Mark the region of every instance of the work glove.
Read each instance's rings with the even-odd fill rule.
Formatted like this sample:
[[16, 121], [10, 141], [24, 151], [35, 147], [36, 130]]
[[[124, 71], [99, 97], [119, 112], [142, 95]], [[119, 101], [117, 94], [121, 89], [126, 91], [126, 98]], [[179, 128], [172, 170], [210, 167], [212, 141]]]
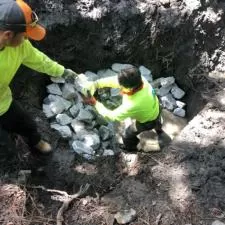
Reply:
[[70, 78], [75, 79], [76, 79], [78, 75], [77, 73], [70, 69], [64, 69], [64, 73], [63, 73], [62, 77], [66, 79], [72, 79]]
[[95, 97], [91, 96], [92, 97], [82, 96], [83, 100], [84, 103], [90, 105], [94, 106], [96, 104], [96, 100]]
[[97, 81], [88, 81], [84, 83], [84, 86], [82, 90], [83, 95], [88, 96], [88, 91], [92, 97], [96, 91], [98, 87], [97, 85]]

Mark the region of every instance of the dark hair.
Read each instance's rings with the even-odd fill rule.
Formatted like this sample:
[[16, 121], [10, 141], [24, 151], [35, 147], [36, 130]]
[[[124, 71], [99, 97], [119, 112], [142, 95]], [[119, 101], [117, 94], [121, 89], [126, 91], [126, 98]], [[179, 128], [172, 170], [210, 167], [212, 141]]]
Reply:
[[126, 88], [137, 88], [141, 86], [143, 82], [142, 81], [141, 74], [137, 67], [132, 66], [122, 70], [121, 71], [118, 75], [118, 80], [120, 85]]

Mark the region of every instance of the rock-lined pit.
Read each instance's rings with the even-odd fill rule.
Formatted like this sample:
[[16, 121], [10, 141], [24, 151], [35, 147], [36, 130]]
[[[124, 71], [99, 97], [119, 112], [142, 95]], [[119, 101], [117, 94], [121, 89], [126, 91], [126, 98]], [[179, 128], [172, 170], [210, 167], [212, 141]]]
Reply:
[[[130, 66], [129, 64], [122, 64], [116, 63], [109, 69], [100, 70], [96, 73], [88, 71], [81, 75], [76, 79], [71, 81], [60, 78], [52, 78], [53, 83], [47, 86], [47, 92], [50, 94], [44, 99], [43, 110], [47, 118], [50, 119], [50, 127], [58, 131], [63, 138], [68, 140], [71, 147], [74, 151], [87, 159], [93, 159], [98, 156], [104, 156], [113, 155], [119, 151], [118, 143], [122, 141], [119, 134], [118, 136], [118, 129], [122, 129], [123, 133], [124, 128], [115, 127], [113, 123], [104, 119], [96, 112], [95, 108], [89, 105], [85, 105], [82, 100], [80, 93], [88, 81], [94, 81], [98, 79], [117, 75], [121, 70]], [[150, 83], [151, 83], [160, 99], [162, 107], [174, 114], [174, 119], [176, 116], [185, 117], [185, 103], [181, 101], [182, 97], [186, 94], [183, 90], [179, 88], [175, 81], [174, 77], [161, 78], [153, 80], [152, 75], [150, 70], [143, 66], [140, 66], [139, 69], [142, 76]], [[120, 89], [111, 88], [99, 90], [99, 98], [108, 107], [112, 109], [118, 107], [121, 103]], [[141, 144], [139, 146], [140, 150], [149, 151], [156, 151], [161, 148], [155, 146], [154, 140], [157, 135], [151, 134], [143, 139], [140, 133]], [[179, 120], [173, 119], [174, 126], [176, 126]], [[129, 122], [129, 118], [124, 123], [126, 127]], [[169, 134], [172, 134], [172, 130], [170, 129]], [[167, 118], [162, 118], [167, 122]]]
[[[84, 160], [68, 150], [68, 143], [63, 141], [49, 126], [48, 122], [41, 112], [42, 99], [40, 95], [45, 89], [45, 80], [37, 76], [31, 76], [29, 70], [29, 77], [19, 76], [16, 85], [16, 90], [25, 108], [32, 112], [42, 133], [53, 145], [55, 151], [52, 158], [48, 160], [46, 167], [46, 176], [42, 177], [33, 176], [29, 184], [37, 184], [74, 193], [81, 184], [91, 183], [90, 195], [74, 202], [65, 214], [65, 221], [69, 224], [113, 224], [114, 214], [124, 208], [132, 208], [138, 212], [137, 218], [130, 224], [134, 225], [155, 224], [179, 224], [183, 225], [190, 224], [214, 225], [219, 223], [212, 221], [219, 220], [224, 221], [224, 199], [223, 194], [225, 189], [224, 176], [224, 97], [224, 73], [216, 73], [224, 70], [225, 40], [224, 31], [225, 6], [223, 1], [176, 0], [126, 1], [91, 1], [85, 0], [79, 1], [43, 0], [37, 1], [29, 0], [35, 10], [39, 11], [40, 17], [48, 29], [47, 38], [38, 47], [55, 59], [78, 72], [82, 72], [86, 70], [96, 71], [105, 66], [110, 67], [112, 62], [118, 61], [124, 63], [143, 65], [151, 69], [156, 78], [162, 75], [166, 77], [173, 75], [180, 87], [186, 91], [187, 114], [188, 118], [193, 118], [177, 138], [160, 152], [153, 154], [140, 153], [136, 154], [122, 154], [120, 158], [112, 157], [96, 158], [93, 162]], [[58, 204], [51, 200], [48, 194], [43, 196], [43, 192], [36, 194], [29, 190], [39, 204], [35, 204], [38, 208], [38, 219], [32, 217], [32, 224], [54, 224], [51, 219], [55, 216], [58, 209]], [[16, 183], [11, 177], [11, 171], [17, 172], [18, 168], [23, 167], [13, 162], [11, 156], [6, 159], [2, 156], [1, 165], [4, 175], [1, 179]], [[19, 162], [26, 159], [26, 146], [17, 140], [17, 147], [23, 150]], [[1, 153], [5, 151], [4, 138], [0, 145]], [[174, 124], [173, 117], [169, 114], [171, 123], [165, 126]], [[217, 70], [212, 75], [208, 72], [213, 70]], [[16, 177], [15, 172], [12, 177]]]

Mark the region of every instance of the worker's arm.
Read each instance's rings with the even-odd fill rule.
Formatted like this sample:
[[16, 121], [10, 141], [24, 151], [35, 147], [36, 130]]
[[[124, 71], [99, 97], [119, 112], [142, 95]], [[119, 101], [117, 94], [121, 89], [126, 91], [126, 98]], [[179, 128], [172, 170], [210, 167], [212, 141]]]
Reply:
[[118, 81], [118, 77], [116, 76], [112, 76], [110, 77], [102, 78], [97, 80], [96, 82], [95, 80], [96, 86], [96, 88], [103, 88], [107, 87], [114, 88], [119, 88], [120, 86]]
[[64, 71], [64, 67], [56, 62], [52, 60], [47, 56], [43, 53], [34, 47], [32, 45], [28, 40], [25, 40], [23, 44], [23, 59], [22, 64], [32, 69], [42, 73], [45, 73], [52, 76], [59, 77], [63, 75]]
[[108, 119], [112, 121], [121, 121], [129, 117], [129, 112], [126, 105], [123, 104], [116, 108], [117, 109], [111, 110], [107, 109], [103, 104], [97, 101], [95, 105], [95, 107], [99, 114]]
[[111, 76], [113, 77], [102, 78], [95, 81], [85, 82], [85, 86], [83, 87], [82, 92], [86, 97], [88, 92], [89, 91], [91, 95], [94, 95], [97, 89], [108, 87], [113, 88], [119, 88], [120, 86], [118, 82], [118, 80], [117, 76]]

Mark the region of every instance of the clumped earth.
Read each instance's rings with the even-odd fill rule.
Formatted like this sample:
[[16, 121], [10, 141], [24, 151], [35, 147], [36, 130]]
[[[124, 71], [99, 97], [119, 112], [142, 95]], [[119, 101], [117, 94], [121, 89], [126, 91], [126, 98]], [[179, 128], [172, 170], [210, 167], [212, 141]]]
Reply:
[[[39, 185], [49, 189], [65, 191], [69, 194], [75, 194], [83, 184], [90, 183], [88, 191], [81, 197], [73, 201], [64, 215], [65, 224], [116, 224], [112, 216], [120, 210], [134, 208], [137, 213], [136, 219], [129, 223], [133, 225], [156, 224], [166, 225], [171, 224], [211, 225], [213, 221], [218, 220], [225, 222], [225, 183], [224, 179], [225, 169], [224, 159], [225, 155], [225, 117], [224, 34], [224, 1], [172, 0], [144, 1], [73, 1], [29, 0], [37, 10], [50, 30], [47, 40], [37, 46], [54, 58], [77, 71], [96, 70], [117, 61], [126, 63], [147, 65], [151, 69], [155, 77], [174, 75], [177, 81], [187, 92], [186, 100], [189, 123], [172, 142], [157, 153], [136, 153], [134, 164], [125, 163], [123, 154], [112, 157], [107, 157], [93, 161], [86, 161], [68, 150], [68, 145], [57, 133], [50, 129], [49, 123], [42, 113], [41, 104], [46, 95], [44, 86], [49, 83], [49, 79], [22, 68], [14, 82], [14, 95], [35, 118], [39, 125], [39, 129], [52, 144], [55, 150], [51, 157], [31, 156], [22, 137], [10, 136], [1, 131], [0, 152], [1, 191], [7, 194], [1, 196], [1, 224], [56, 224], [56, 215], [63, 202], [51, 198], [55, 193], [40, 189]], [[32, 169], [32, 173], [26, 183], [18, 185], [18, 172], [22, 169]], [[46, 173], [41, 175], [35, 169], [40, 165], [45, 165]]]

